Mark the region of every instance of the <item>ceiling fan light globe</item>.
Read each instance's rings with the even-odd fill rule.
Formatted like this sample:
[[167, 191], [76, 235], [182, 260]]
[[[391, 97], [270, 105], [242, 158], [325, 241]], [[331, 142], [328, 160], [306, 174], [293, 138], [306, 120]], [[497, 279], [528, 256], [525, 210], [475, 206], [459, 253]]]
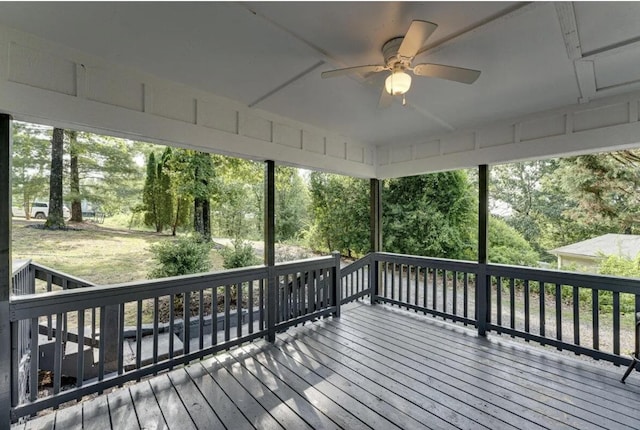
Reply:
[[411, 83], [411, 76], [403, 71], [394, 72], [387, 77], [385, 81], [385, 88], [388, 93], [392, 95], [401, 95], [406, 93], [410, 89]]

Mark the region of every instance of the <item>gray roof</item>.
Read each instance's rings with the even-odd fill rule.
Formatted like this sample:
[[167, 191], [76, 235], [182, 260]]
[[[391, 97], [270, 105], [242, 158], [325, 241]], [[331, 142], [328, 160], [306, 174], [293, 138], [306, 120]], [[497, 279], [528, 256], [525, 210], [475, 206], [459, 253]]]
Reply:
[[601, 236], [561, 247], [548, 251], [552, 254], [557, 255], [572, 255], [588, 257], [599, 257], [603, 255], [618, 255], [633, 259], [640, 253], [640, 235], [614, 234], [606, 234]]

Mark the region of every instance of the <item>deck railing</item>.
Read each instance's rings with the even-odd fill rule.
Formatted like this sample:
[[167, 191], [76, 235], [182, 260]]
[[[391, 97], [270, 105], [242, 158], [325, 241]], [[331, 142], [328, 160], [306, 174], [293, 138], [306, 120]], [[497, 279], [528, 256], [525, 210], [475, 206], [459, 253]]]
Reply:
[[[91, 286], [15, 296], [10, 300], [10, 317], [12, 329], [27, 325], [31, 334], [40, 333], [40, 325], [52, 320], [52, 345], [39, 345], [47, 342], [46, 334], [30, 336], [30, 350], [36, 351], [43, 346], [53, 349], [52, 384], [49, 394], [39, 393], [38, 375], [43, 363], [32, 358], [28, 364], [28, 398], [26, 402], [16, 391], [12, 399], [11, 414], [13, 420], [59, 404], [174, 367], [261, 337], [271, 338], [276, 332], [308, 320], [339, 313], [340, 297], [339, 283], [340, 275], [339, 255], [281, 264], [270, 268], [263, 266], [107, 286]], [[72, 338], [83, 339], [90, 328], [84, 325], [94, 313], [97, 317], [96, 346], [73, 342]], [[18, 381], [20, 373], [18, 367], [13, 367], [12, 381]], [[56, 279], [50, 274], [45, 279]]]
[[[18, 343], [28, 330], [30, 337], [29, 349], [36, 350], [52, 336], [54, 356], [51, 394], [38, 394], [39, 360], [28, 361], [28, 400], [18, 391], [19, 366], [13, 365], [12, 415], [14, 419], [96, 392], [153, 374], [260, 337], [273, 340], [277, 332], [312, 319], [340, 314], [340, 305], [369, 296], [372, 303], [387, 304], [476, 327], [480, 333], [491, 331], [621, 364], [630, 363], [626, 355], [633, 347], [633, 316], [640, 308], [640, 280], [633, 279], [384, 253], [373, 253], [341, 269], [339, 255], [288, 263], [118, 285], [68, 288], [73, 280], [31, 264], [15, 280], [16, 288], [28, 288], [24, 280], [45, 279], [47, 293], [13, 296], [9, 305], [15, 363], [20, 362], [17, 351], [28, 347]], [[109, 327], [116, 328], [112, 347], [107, 346]], [[97, 318], [96, 326], [84, 326], [92, 314]], [[67, 289], [56, 290], [53, 285], [66, 283]], [[61, 375], [72, 376], [64, 382]], [[90, 338], [87, 331], [96, 331]]]
[[628, 356], [634, 350], [634, 314], [640, 311], [640, 280], [635, 279], [491, 264], [482, 265], [472, 262], [420, 257], [385, 253], [376, 253], [369, 257], [378, 275], [373, 281], [371, 292], [374, 302], [385, 303], [446, 319], [476, 326], [480, 332], [491, 331], [516, 337], [618, 364], [626, 365], [630, 362]]

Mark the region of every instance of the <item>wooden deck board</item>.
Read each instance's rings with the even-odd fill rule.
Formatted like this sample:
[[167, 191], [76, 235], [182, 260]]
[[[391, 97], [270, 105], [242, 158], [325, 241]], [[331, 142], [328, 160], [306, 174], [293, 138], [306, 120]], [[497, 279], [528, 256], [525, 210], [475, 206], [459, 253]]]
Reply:
[[138, 429], [142, 428], [191, 429], [281, 429], [378, 429], [408, 428], [451, 429], [611, 429], [640, 427], [640, 372], [634, 372], [625, 385], [619, 382], [623, 368], [597, 366], [543, 349], [512, 342], [505, 336], [478, 337], [472, 330], [384, 305], [356, 304], [344, 307], [341, 319], [328, 318], [280, 333], [274, 345], [258, 341], [76, 405], [65, 408], [13, 427], [17, 429]]
[[[584, 381], [578, 382], [554, 373], [557, 377], [550, 376], [548, 372], [552, 362], [557, 362], [558, 357], [541, 357], [533, 351], [522, 352], [530, 356], [521, 362], [513, 360], [513, 350], [505, 351], [504, 344], [489, 345], [488, 349], [477, 349], [478, 339], [468, 340], [463, 336], [458, 336], [454, 333], [441, 332], [446, 336], [433, 337], [432, 329], [426, 329], [418, 332], [411, 326], [403, 326], [391, 318], [384, 318], [384, 313], [358, 315], [354, 311], [355, 315], [347, 316], [346, 323], [348, 318], [368, 318], [378, 321], [388, 327], [403, 330], [406, 339], [416, 341], [422, 349], [431, 349], [445, 343], [454, 346], [460, 361], [470, 367], [477, 367], [488, 373], [492, 373], [515, 383], [518, 391], [543, 393], [550, 399], [546, 404], [551, 404], [565, 412], [571, 412], [600, 426], [610, 425], [612, 421], [635, 428], [640, 420], [640, 412], [633, 402], [637, 400], [637, 396], [630, 396], [626, 386], [618, 382], [619, 376], [608, 371], [606, 377], [599, 382], [592, 380], [588, 384]], [[584, 370], [597, 375], [606, 376], [600, 369], [593, 368]], [[534, 366], [538, 359], [544, 359], [548, 366], [541, 368]], [[500, 354], [495, 351], [500, 350]]]
[[134, 430], [140, 430], [140, 427], [129, 388], [119, 389], [108, 394], [107, 397], [111, 422], [113, 429]]
[[184, 369], [179, 369], [169, 373], [168, 376], [176, 390], [178, 395], [194, 423], [197, 429], [213, 429], [224, 428], [224, 426], [200, 391]]
[[134, 385], [129, 388], [140, 426], [143, 429], [168, 430], [169, 428], [163, 416], [162, 412], [151, 387], [149, 381], [143, 381]]

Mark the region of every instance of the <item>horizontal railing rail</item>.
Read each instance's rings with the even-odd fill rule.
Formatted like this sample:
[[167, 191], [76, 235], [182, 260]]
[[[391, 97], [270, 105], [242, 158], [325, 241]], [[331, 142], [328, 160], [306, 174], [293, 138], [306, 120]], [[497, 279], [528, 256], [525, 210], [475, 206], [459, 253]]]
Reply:
[[377, 291], [375, 295], [375, 302], [385, 303], [447, 319], [472, 325], [476, 323], [476, 280], [478, 265], [473, 262], [422, 257], [388, 253], [376, 253], [372, 256], [378, 267]]
[[[50, 359], [31, 359], [22, 371], [15, 367], [12, 375], [14, 382], [26, 374], [28, 399], [16, 391], [13, 396], [11, 413], [14, 420], [83, 396], [150, 375], [260, 337], [265, 337], [306, 321], [330, 315], [338, 315], [341, 301], [339, 254], [331, 256], [278, 264], [273, 267], [260, 266], [115, 285], [99, 286], [36, 264], [29, 265], [29, 282], [44, 281], [45, 285], [26, 294], [12, 296], [10, 303], [10, 322], [14, 333], [19, 326], [28, 336], [30, 350], [49, 351]], [[52, 373], [51, 394], [39, 393], [38, 374], [44, 370]], [[273, 304], [269, 304], [270, 284], [274, 294]], [[269, 320], [268, 313], [271, 308], [275, 318]], [[11, 342], [19, 342], [16, 334]], [[93, 322], [84, 327], [89, 318]]]

